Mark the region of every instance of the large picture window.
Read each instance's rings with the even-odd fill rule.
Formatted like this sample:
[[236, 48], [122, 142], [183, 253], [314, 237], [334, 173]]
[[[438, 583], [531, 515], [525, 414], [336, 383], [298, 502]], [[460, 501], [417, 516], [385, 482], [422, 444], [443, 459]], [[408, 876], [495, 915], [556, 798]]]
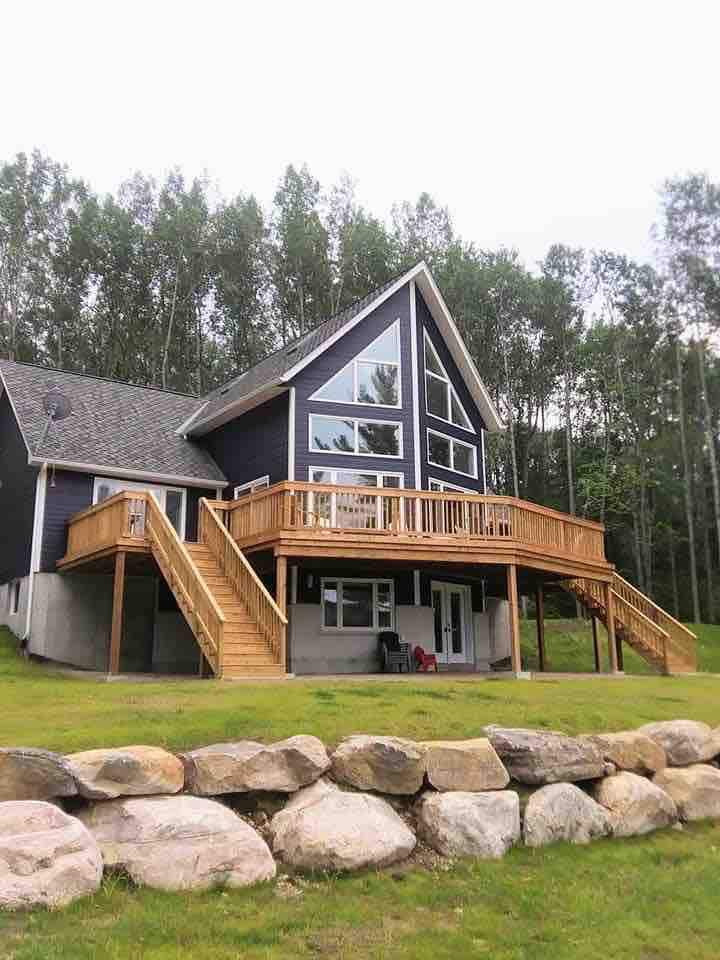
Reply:
[[394, 628], [394, 584], [392, 580], [330, 579], [323, 579], [321, 583], [322, 623], [324, 629], [339, 630], [367, 630], [376, 631]]
[[311, 399], [330, 402], [397, 407], [401, 406], [399, 320], [392, 325], [362, 351], [348, 364], [312, 395]]
[[441, 362], [435, 349], [426, 332], [424, 338], [426, 405], [427, 413], [438, 418], [472, 432], [473, 428], [444, 367]]
[[427, 429], [428, 461], [431, 465], [440, 467], [475, 478], [477, 478], [477, 447], [440, 433]]
[[311, 414], [309, 418], [309, 449], [314, 452], [347, 454], [369, 456], [402, 457], [402, 424], [387, 422], [344, 418]]

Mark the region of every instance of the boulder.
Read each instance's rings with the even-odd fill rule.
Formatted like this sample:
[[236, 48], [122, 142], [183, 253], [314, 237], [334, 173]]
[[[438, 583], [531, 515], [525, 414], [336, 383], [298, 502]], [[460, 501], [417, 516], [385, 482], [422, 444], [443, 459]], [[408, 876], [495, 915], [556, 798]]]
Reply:
[[716, 767], [704, 764], [697, 764], [684, 768], [667, 768], [654, 776], [654, 783], [668, 793], [675, 803], [680, 818], [685, 821], [704, 819], [720, 819], [720, 771]]
[[284, 810], [274, 816], [270, 824], [270, 835], [274, 853], [287, 864], [298, 869], [324, 871], [350, 871], [370, 867], [382, 867], [406, 858], [414, 849], [416, 842], [415, 834], [384, 799], [372, 795], [342, 791], [335, 785], [323, 780], [300, 792], [290, 800]]
[[677, 812], [675, 804], [669, 794], [652, 782], [634, 773], [625, 771], [603, 780], [594, 786], [594, 795], [596, 800], [609, 811], [613, 835], [620, 837], [639, 835], [674, 824], [677, 820]]
[[77, 788], [69, 767], [62, 756], [45, 750], [17, 747], [19, 748], [0, 748], [0, 801], [25, 800], [45, 800], [58, 797], [69, 797], [77, 794]]
[[646, 735], [637, 731], [627, 731], [623, 732], [590, 735], [588, 739], [599, 748], [605, 760], [614, 764], [617, 769], [633, 772], [642, 775], [651, 775], [665, 768], [667, 762], [664, 749], [660, 744]]
[[267, 845], [255, 830], [228, 808], [215, 801], [186, 795], [174, 795], [111, 800], [93, 804], [79, 815], [99, 844], [106, 866], [124, 869], [135, 883], [166, 890], [204, 889], [217, 885], [242, 887], [272, 878], [275, 874], [275, 864]]
[[416, 742], [389, 736], [355, 735], [342, 741], [332, 756], [331, 774], [335, 780], [359, 789], [397, 795], [410, 795], [419, 791], [423, 783], [425, 771], [425, 748]]
[[600, 749], [587, 738], [574, 738], [558, 732], [494, 726], [488, 726], [484, 731], [511, 777], [518, 782], [533, 785], [542, 785], [555, 782], [580, 781], [603, 777], [608, 771]]
[[101, 885], [103, 867], [101, 854], [96, 841], [79, 820], [66, 814], [53, 804], [33, 800], [0, 802], [0, 909], [12, 910], [39, 907], [55, 908], [97, 891]]
[[468, 792], [424, 793], [416, 806], [419, 836], [441, 855], [449, 857], [473, 857], [487, 859], [497, 859], [503, 856], [520, 837], [519, 797], [515, 792], [505, 790], [489, 792]]
[[647, 724], [639, 728], [639, 732], [648, 736], [665, 750], [668, 767], [686, 766], [711, 760], [720, 755], [720, 731], [714, 731], [706, 724], [701, 721], [681, 720], [662, 721]]
[[65, 758], [76, 781], [79, 794], [84, 798], [100, 800], [116, 798], [120, 796], [130, 796], [177, 793], [183, 788], [184, 780], [183, 764], [177, 757], [160, 748], [151, 746], [130, 746], [120, 748], [98, 749], [72, 754]]
[[251, 741], [217, 744], [191, 751], [181, 755], [185, 770], [185, 785], [188, 792], [202, 796], [214, 796], [227, 793], [258, 791], [269, 791], [292, 793], [318, 779], [331, 766], [326, 749], [320, 740], [313, 736], [299, 735], [267, 746]]
[[509, 776], [492, 746], [486, 737], [461, 741], [436, 741], [419, 744], [426, 749], [426, 768], [428, 780], [433, 787], [441, 791], [483, 791], [504, 789], [509, 781]]
[[545, 785], [530, 796], [524, 811], [523, 834], [525, 845], [537, 847], [560, 841], [566, 841], [577, 844], [585, 844], [596, 838], [607, 836], [611, 831], [611, 822], [609, 812], [575, 785], [568, 783]]

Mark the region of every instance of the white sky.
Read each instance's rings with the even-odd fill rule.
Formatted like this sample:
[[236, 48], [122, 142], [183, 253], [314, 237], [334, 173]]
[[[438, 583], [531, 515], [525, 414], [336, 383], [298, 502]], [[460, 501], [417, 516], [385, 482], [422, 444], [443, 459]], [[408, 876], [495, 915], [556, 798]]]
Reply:
[[267, 205], [286, 163], [307, 164], [326, 187], [347, 170], [358, 182], [358, 198], [377, 215], [387, 216], [392, 204], [428, 191], [450, 209], [460, 233], [482, 246], [513, 245], [531, 266], [553, 242], [618, 249], [640, 258], [651, 253], [648, 231], [657, 211], [656, 189], [666, 176], [700, 169], [720, 180], [720, 128], [718, 124], [720, 5], [716, 0], [556, 0], [389, 1], [260, 0], [157, 1], [1, 0], [0, 51], [4, 92], [0, 105], [0, 162], [37, 145], [100, 191], [113, 190], [136, 169], [161, 178], [175, 164], [189, 177], [206, 171], [225, 195], [252, 191]]

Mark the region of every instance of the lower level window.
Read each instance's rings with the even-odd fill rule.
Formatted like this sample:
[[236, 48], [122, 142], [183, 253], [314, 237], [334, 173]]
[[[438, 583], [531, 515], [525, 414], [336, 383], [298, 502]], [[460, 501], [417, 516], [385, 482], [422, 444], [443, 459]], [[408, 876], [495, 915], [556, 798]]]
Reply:
[[93, 500], [94, 504], [100, 503], [122, 491], [128, 491], [149, 492], [154, 496], [161, 508], [165, 513], [181, 539], [185, 537], [186, 492], [184, 488], [169, 487], [148, 483], [143, 483], [112, 478], [96, 477], [94, 481]]
[[270, 483], [269, 475], [265, 475], [249, 482], [236, 486], [234, 490], [234, 495], [235, 499], [252, 494], [262, 489], [269, 487]]
[[322, 600], [322, 623], [324, 628], [349, 629], [364, 629], [371, 630], [392, 629], [394, 618], [394, 585], [392, 580], [372, 580], [351, 579], [337, 580], [323, 579], [321, 592]]

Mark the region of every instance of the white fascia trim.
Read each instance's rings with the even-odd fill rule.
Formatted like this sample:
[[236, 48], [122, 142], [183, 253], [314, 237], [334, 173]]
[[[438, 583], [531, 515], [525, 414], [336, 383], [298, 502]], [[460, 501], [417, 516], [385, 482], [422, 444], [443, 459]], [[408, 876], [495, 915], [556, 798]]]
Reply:
[[409, 286], [410, 308], [411, 344], [412, 355], [411, 360], [412, 388], [413, 418], [414, 466], [414, 489], [421, 489], [421, 432], [419, 410], [419, 382], [418, 359], [417, 315], [416, 302], [416, 285], [414, 279]]
[[266, 401], [286, 392], [287, 388], [280, 380], [275, 380], [265, 384], [238, 400], [231, 401], [207, 419], [199, 421], [187, 430], [188, 435], [203, 435]]
[[485, 438], [484, 440], [485, 431], [481, 429], [481, 445], [482, 467], [483, 494], [487, 495], [486, 459], [485, 450]]
[[208, 404], [210, 400], [207, 400], [199, 406], [188, 419], [181, 424], [176, 431], [176, 434], [184, 436], [187, 432], [193, 422], [200, 414]]
[[444, 300], [427, 266], [423, 263], [418, 273], [417, 281], [421, 286], [422, 293], [431, 301], [428, 305], [435, 320], [441, 319], [440, 330], [457, 365], [485, 421], [487, 429], [496, 432], [504, 430], [504, 425], [485, 386]]
[[1, 369], [0, 372], [0, 398], [4, 392], [7, 394], [8, 400], [18, 428], [28, 455], [28, 463], [30, 463], [30, 459], [32, 455], [29, 445], [24, 433], [21, 422], [10, 391], [8, 388], [3, 376]]
[[227, 480], [221, 485], [217, 478], [209, 479], [201, 479], [183, 476], [162, 474], [114, 467], [115, 466], [52, 459], [46, 460], [36, 457], [30, 457], [28, 461], [29, 465], [41, 465], [46, 462], [63, 469], [80, 472], [96, 474], [104, 477], [134, 480], [144, 480], [153, 483], [204, 488], [223, 489], [228, 485]]
[[291, 386], [289, 390], [288, 411], [288, 455], [287, 472], [289, 481], [295, 481], [295, 455], [296, 433], [296, 390], [295, 386]]
[[37, 475], [33, 523], [32, 542], [27, 601], [26, 621], [24, 639], [30, 638], [32, 619], [34, 575], [40, 570], [40, 565], [44, 523], [47, 483], [47, 464], [44, 462]]
[[282, 376], [282, 382], [286, 383], [291, 380], [308, 365], [359, 323], [386, 300], [399, 290], [410, 280], [414, 278], [422, 269], [428, 269], [423, 262], [411, 269], [368, 305], [358, 314], [348, 321], [345, 325], [324, 341], [313, 351], [300, 361]]

